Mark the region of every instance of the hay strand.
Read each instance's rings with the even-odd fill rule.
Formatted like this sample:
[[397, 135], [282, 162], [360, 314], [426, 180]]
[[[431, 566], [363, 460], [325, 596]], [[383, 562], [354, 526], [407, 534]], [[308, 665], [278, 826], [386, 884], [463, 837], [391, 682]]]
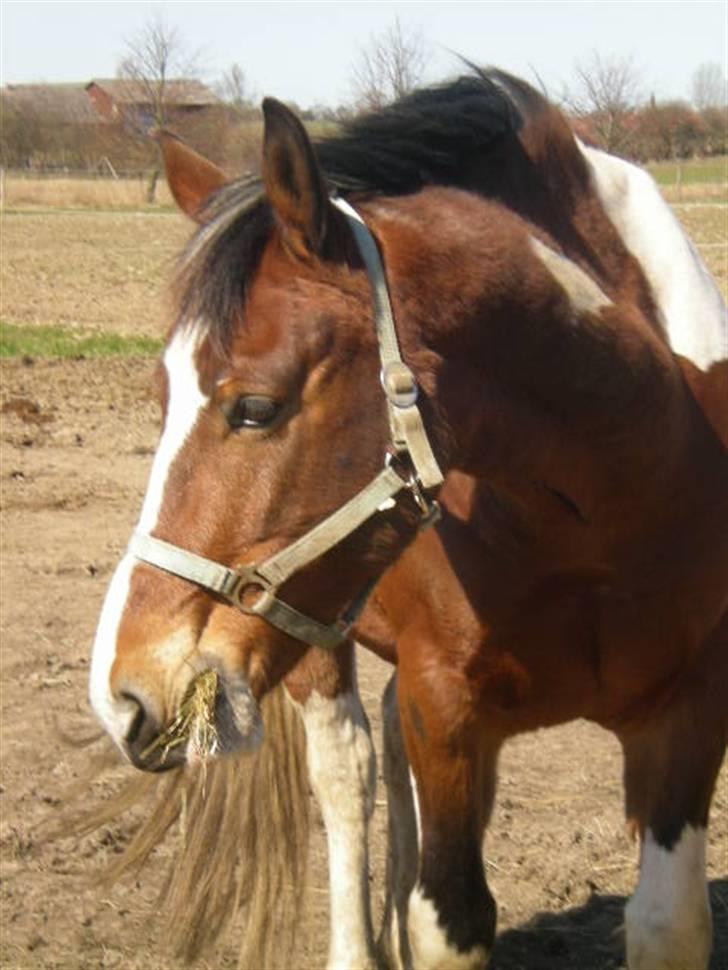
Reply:
[[160, 763], [164, 764], [171, 750], [182, 745], [189, 744], [190, 753], [202, 761], [216, 754], [219, 749], [219, 741], [215, 721], [215, 710], [218, 688], [218, 674], [213, 670], [206, 670], [195, 677], [189, 685], [176, 715], [170, 723], [142, 752], [142, 759], [148, 761], [161, 750]]
[[[196, 960], [234, 929], [241, 934], [240, 968], [290, 968], [296, 928], [301, 914], [306, 890], [310, 802], [302, 722], [280, 687], [265, 698], [262, 707], [264, 740], [257, 752], [201, 760], [158, 776], [136, 773], [112, 799], [88, 807], [88, 789], [78, 795], [86, 802], [81, 810], [63, 812], [64, 827], [56, 836], [85, 835], [131, 811], [143, 816], [124, 850], [102, 874], [103, 882], [111, 883], [130, 873], [137, 876], [157, 846], [174, 834], [177, 840], [160, 895], [160, 918], [170, 945], [187, 962]], [[178, 716], [168, 727], [155, 752], [183, 737], [191, 741], [202, 720], [207, 720], [218, 687], [209, 677], [188, 695], [183, 719]], [[210, 752], [210, 734], [204, 734], [200, 750]]]

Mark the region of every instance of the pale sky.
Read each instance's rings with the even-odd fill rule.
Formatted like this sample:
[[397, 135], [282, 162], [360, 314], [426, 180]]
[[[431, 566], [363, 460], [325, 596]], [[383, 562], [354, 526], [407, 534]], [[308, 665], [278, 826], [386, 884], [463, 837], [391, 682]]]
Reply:
[[682, 0], [651, 2], [614, 0], [559, 2], [521, 0], [465, 2], [345, 2], [196, 2], [137, 2], [0, 0], [2, 45], [1, 83], [86, 81], [93, 77], [113, 77], [124, 53], [126, 40], [159, 12], [168, 24], [177, 28], [189, 49], [199, 51], [204, 81], [213, 82], [234, 63], [240, 63], [252, 92], [296, 101], [302, 108], [318, 103], [334, 105], [352, 100], [351, 71], [361, 47], [398, 17], [405, 31], [419, 30], [434, 50], [427, 80], [443, 79], [462, 71], [454, 52], [482, 65], [496, 65], [531, 80], [540, 77], [554, 97], [573, 79], [573, 64], [595, 50], [608, 57], [632, 57], [640, 72], [643, 92], [662, 98], [690, 98], [692, 73], [704, 62], [719, 63], [728, 74], [728, 0]]

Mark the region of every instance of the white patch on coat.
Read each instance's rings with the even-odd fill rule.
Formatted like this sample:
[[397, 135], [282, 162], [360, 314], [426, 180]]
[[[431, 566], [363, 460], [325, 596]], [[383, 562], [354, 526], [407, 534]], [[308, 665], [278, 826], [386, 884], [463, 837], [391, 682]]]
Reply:
[[651, 288], [671, 348], [705, 370], [713, 363], [728, 358], [728, 311], [710, 274], [648, 173], [625, 161], [579, 143], [590, 169], [596, 191], [605, 210], [627, 248], [639, 262]]
[[415, 888], [410, 896], [408, 918], [409, 939], [414, 965], [419, 970], [481, 970], [487, 966], [489, 951], [483, 945], [477, 945], [468, 951], [462, 952], [448, 942], [444, 928], [441, 926], [435, 906], [432, 901], [423, 895], [419, 887]]
[[577, 316], [583, 313], [597, 314], [602, 308], [613, 305], [611, 301], [603, 292], [594, 280], [574, 262], [553, 250], [535, 237], [530, 237], [529, 241], [532, 249], [551, 275], [567, 294]]
[[367, 839], [368, 823], [374, 807], [376, 780], [376, 763], [368, 725], [357, 694], [350, 691], [329, 700], [314, 691], [300, 708], [306, 732], [309, 777], [323, 816], [328, 844], [330, 888], [330, 923], [331, 929], [328, 970], [355, 970], [377, 966], [370, 908]]
[[686, 825], [677, 843], [669, 850], [657, 844], [650, 830], [646, 831], [641, 850], [639, 885], [625, 909], [627, 960], [630, 970], [707, 970], [712, 942], [712, 922], [705, 873], [705, 830]]
[[[167, 348], [163, 358], [168, 378], [168, 405], [164, 429], [153, 462], [148, 486], [137, 529], [150, 534], [157, 522], [171, 465], [190, 434], [208, 398], [201, 393], [194, 355], [199, 345], [199, 331], [196, 327], [178, 331]], [[110, 676], [115, 659], [118, 632], [128, 596], [132, 572], [138, 563], [132, 556], [124, 555], [112, 578], [102, 609], [93, 646], [90, 677], [90, 696], [92, 707], [104, 726], [118, 743], [125, 737], [137, 709], [134, 703], [111, 695]]]

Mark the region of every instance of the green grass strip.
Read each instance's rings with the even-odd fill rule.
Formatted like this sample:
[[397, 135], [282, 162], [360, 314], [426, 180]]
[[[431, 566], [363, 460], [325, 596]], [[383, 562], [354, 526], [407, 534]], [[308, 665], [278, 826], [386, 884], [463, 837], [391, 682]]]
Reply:
[[683, 162], [673, 161], [664, 161], [650, 163], [646, 166], [659, 185], [673, 185], [680, 182], [684, 185], [714, 184], [719, 185], [728, 182], [728, 160], [725, 156], [712, 159], [688, 160]]
[[47, 358], [98, 358], [152, 356], [158, 354], [164, 344], [161, 340], [142, 336], [125, 336], [113, 333], [86, 333], [61, 327], [24, 325], [0, 323], [0, 358], [20, 357]]

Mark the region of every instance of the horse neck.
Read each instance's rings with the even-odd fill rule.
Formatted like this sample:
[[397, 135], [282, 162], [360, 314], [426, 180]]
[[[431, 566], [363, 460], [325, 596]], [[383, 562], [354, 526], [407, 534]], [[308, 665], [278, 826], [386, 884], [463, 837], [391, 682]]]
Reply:
[[682, 448], [684, 387], [669, 352], [639, 308], [608, 287], [600, 307], [598, 284], [583, 292], [584, 272], [568, 263], [559, 279], [552, 273], [562, 265], [544, 254], [544, 245], [555, 255], [556, 246], [519, 218], [498, 205], [459, 192], [435, 189], [388, 207], [380, 234], [405, 352], [415, 367], [432, 406], [438, 443], [450, 466], [491, 481], [494, 476], [542, 481], [591, 506], [606, 487], [633, 491], [635, 474], [658, 485]]
[[526, 120], [520, 131], [503, 138], [484, 155], [479, 154], [465, 165], [461, 186], [485, 198], [497, 199], [512, 211], [550, 235], [568, 257], [586, 259], [601, 279], [609, 279], [620, 292], [629, 294], [657, 332], [661, 333], [655, 302], [646, 276], [638, 261], [629, 251], [606, 213], [584, 152], [580, 149], [569, 126], [559, 112], [539, 98], [525, 113]]

